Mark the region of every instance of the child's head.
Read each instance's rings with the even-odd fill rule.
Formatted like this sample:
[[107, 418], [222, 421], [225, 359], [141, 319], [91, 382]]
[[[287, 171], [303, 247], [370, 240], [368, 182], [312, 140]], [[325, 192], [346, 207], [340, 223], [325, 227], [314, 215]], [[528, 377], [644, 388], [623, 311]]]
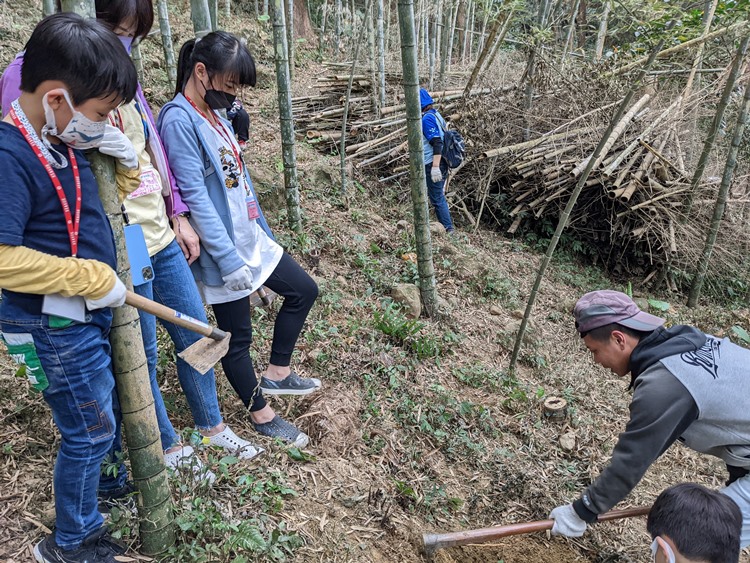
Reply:
[[37, 97], [47, 112], [47, 125], [60, 131], [64, 130], [73, 117], [73, 111], [77, 110], [92, 121], [99, 122], [106, 120], [107, 114], [120, 104], [133, 99], [137, 85], [137, 75], [132, 62], [115, 35], [101, 23], [70, 13], [61, 13], [47, 17], [37, 25], [26, 45], [21, 77], [21, 89], [23, 93]]
[[736, 503], [726, 495], [692, 483], [682, 483], [664, 490], [657, 498], [648, 516], [647, 529], [654, 541], [652, 549], [656, 563], [680, 561], [707, 563], [735, 563], [739, 560], [740, 538], [742, 523], [742, 515]]
[[176, 94], [182, 92], [190, 79], [194, 79], [207, 104], [214, 109], [226, 108], [231, 105], [238, 88], [245, 85], [254, 86], [256, 82], [256, 72], [254, 60], [247, 47], [239, 38], [227, 32], [217, 31], [208, 34], [199, 40], [192, 39], [186, 42], [180, 50], [178, 66]]
[[144, 38], [150, 31], [154, 21], [152, 0], [95, 0], [96, 18], [103, 23], [121, 38], [140, 39]]

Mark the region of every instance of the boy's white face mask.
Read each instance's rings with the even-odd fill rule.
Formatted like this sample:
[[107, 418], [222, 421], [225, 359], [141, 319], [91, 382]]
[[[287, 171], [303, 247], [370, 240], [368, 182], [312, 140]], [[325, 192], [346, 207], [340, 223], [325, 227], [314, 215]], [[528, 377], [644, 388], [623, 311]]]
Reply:
[[657, 561], [656, 556], [658, 552], [660, 547], [662, 547], [666, 550], [667, 556], [667, 563], [675, 563], [676, 559], [674, 554], [671, 548], [667, 543], [662, 540], [662, 543], [659, 543], [655, 537], [651, 545], [651, 550], [653, 561], [655, 562]]
[[97, 122], [93, 121], [74, 108], [67, 91], [62, 90], [65, 99], [72, 111], [72, 118], [62, 132], [58, 132], [54, 111], [50, 106], [46, 95], [42, 100], [45, 113], [46, 124], [42, 127], [42, 140], [46, 146], [51, 147], [47, 137], [49, 135], [56, 137], [65, 144], [73, 148], [84, 150], [98, 147], [102, 141], [106, 125], [106, 121]]

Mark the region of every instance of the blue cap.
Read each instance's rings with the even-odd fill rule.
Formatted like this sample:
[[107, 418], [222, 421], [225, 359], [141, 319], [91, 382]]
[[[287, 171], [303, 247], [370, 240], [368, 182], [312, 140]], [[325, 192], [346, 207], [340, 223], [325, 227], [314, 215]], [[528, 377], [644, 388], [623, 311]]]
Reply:
[[426, 89], [422, 88], [420, 90], [420, 98], [421, 108], [423, 109], [427, 106], [433, 104], [433, 99], [430, 95]]

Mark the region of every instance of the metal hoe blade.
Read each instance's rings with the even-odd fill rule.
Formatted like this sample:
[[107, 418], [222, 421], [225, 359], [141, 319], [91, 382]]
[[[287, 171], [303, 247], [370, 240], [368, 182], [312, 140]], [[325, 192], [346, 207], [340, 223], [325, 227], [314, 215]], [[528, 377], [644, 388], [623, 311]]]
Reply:
[[227, 354], [228, 350], [231, 334], [227, 332], [225, 337], [219, 340], [205, 337], [196, 342], [177, 355], [197, 371], [203, 375], [207, 372]]

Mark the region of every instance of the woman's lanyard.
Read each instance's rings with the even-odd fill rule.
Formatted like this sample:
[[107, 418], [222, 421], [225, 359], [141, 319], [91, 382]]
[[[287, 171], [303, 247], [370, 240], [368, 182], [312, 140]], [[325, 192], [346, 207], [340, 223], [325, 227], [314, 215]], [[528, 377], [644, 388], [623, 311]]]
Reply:
[[11, 109], [10, 115], [14, 123], [30, 146], [41, 163], [52, 182], [62, 207], [69, 236], [72, 257], [77, 256], [82, 200], [82, 195], [80, 174], [75, 155], [71, 147], [67, 147], [74, 178], [76, 193], [76, 199], [75, 218], [73, 218], [68, 201], [61, 184], [49, 161], [43, 154], [16, 113], [15, 109]]
[[200, 116], [204, 118], [216, 131], [224, 142], [229, 145], [235, 157], [240, 174], [243, 172], [243, 162], [238, 151], [237, 150], [233, 141], [233, 135], [226, 129], [224, 125], [212, 110], [212, 113], [215, 120], [215, 125], [208, 117], [189, 97], [185, 96], [187, 100]]

